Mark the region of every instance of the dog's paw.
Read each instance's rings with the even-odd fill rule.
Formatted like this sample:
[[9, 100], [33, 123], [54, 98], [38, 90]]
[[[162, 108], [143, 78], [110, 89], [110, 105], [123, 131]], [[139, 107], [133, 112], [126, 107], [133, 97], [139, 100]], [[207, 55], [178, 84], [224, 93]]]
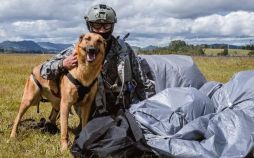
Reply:
[[39, 128], [43, 128], [45, 126], [46, 120], [45, 118], [41, 118], [39, 122], [37, 124], [38, 129]]
[[15, 139], [17, 134], [15, 133], [17, 132], [12, 132], [10, 136], [10, 139]]
[[53, 124], [50, 122], [46, 122], [43, 129], [42, 130], [43, 133], [47, 132], [51, 134], [55, 134], [60, 132], [60, 131], [57, 126], [58, 125]]
[[10, 139], [15, 139], [17, 137], [14, 135], [10, 135]]
[[66, 142], [62, 142], [61, 147], [61, 152], [63, 152], [67, 150], [68, 148], [68, 143]]

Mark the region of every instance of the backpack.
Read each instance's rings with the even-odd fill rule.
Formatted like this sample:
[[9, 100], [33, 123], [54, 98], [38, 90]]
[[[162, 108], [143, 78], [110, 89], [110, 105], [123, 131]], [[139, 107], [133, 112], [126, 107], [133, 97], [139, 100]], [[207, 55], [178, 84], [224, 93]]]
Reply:
[[118, 115], [114, 118], [110, 116], [97, 117], [92, 120], [84, 127], [79, 135], [75, 139], [73, 144], [71, 148], [71, 152], [74, 157], [78, 158], [93, 157], [97, 156], [102, 157], [110, 157], [114, 158], [125, 157], [139, 157], [145, 153], [153, 154], [150, 148], [147, 146], [141, 130], [135, 120], [132, 114], [127, 111], [119, 110]]

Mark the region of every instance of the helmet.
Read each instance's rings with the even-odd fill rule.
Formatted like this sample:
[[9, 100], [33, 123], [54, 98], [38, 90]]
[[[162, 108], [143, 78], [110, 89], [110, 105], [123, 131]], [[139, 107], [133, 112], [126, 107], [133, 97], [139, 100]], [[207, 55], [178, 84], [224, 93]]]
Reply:
[[87, 22], [106, 23], [116, 23], [117, 21], [116, 14], [114, 10], [110, 7], [106, 5], [102, 4], [98, 4], [100, 5], [93, 6], [89, 11], [87, 15], [87, 16], [84, 17]]
[[98, 4], [100, 5], [96, 5], [91, 8], [88, 13], [84, 18], [86, 21], [87, 27], [90, 32], [92, 32], [91, 26], [90, 23], [109, 23], [113, 24], [112, 29], [108, 32], [103, 35], [103, 34], [101, 35], [107, 38], [107, 36], [111, 35], [113, 31], [114, 25], [117, 21], [117, 19], [115, 11], [110, 7], [104, 4]]

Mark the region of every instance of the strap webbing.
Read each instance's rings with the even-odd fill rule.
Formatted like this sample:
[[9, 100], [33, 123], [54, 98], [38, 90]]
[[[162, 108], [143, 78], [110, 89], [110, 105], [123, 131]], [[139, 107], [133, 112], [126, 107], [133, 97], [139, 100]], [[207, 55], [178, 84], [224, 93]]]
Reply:
[[84, 86], [76, 79], [69, 73], [66, 74], [66, 75], [69, 80], [76, 86], [78, 93], [78, 99], [77, 103], [78, 102], [80, 101], [84, 98], [85, 94], [87, 94], [95, 83], [96, 83], [97, 79], [97, 78], [88, 86]]

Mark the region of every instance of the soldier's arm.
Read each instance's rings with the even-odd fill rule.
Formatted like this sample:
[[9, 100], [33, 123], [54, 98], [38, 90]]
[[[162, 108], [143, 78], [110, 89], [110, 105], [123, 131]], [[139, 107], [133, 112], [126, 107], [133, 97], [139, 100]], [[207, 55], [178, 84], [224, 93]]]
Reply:
[[40, 71], [41, 76], [45, 79], [52, 80], [59, 78], [59, 76], [67, 69], [64, 66], [64, 59], [65, 59], [70, 56], [71, 56], [72, 52], [73, 54], [74, 47], [72, 46], [64, 50], [58, 54], [56, 55], [51, 59], [43, 63], [43, 64]]

